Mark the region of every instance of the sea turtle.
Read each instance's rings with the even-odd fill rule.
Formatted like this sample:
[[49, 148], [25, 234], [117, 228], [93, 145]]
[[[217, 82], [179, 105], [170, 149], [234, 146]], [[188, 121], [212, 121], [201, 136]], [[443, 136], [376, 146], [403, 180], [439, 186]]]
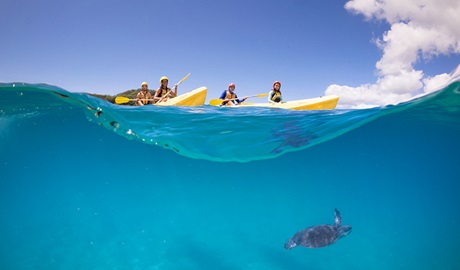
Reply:
[[338, 239], [343, 237], [347, 235], [352, 232], [352, 227], [349, 225], [342, 226], [342, 221], [341, 216], [339, 210], [334, 209], [335, 213], [335, 221], [334, 225], [320, 225], [309, 227], [294, 234], [286, 243], [284, 247], [287, 249], [291, 249], [297, 246], [302, 246], [310, 248], [315, 248], [327, 246], [335, 243]]

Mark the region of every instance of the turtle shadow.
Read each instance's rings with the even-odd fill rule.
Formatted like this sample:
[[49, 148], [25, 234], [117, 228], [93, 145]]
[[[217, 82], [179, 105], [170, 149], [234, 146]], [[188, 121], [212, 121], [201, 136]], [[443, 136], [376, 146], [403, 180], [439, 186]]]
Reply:
[[320, 136], [310, 131], [303, 128], [299, 125], [299, 121], [290, 121], [282, 124], [282, 126], [278, 129], [272, 129], [272, 138], [277, 140], [281, 142], [281, 144], [271, 151], [273, 153], [280, 153], [290, 148], [296, 148], [305, 147]]

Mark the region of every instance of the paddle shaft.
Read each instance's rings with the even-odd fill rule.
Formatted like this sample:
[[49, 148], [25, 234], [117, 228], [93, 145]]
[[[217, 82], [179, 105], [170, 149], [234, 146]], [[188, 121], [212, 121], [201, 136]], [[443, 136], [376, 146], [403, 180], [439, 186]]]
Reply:
[[[269, 95], [267, 94], [259, 94], [255, 95], [247, 96], [247, 98], [258, 97], [263, 97]], [[234, 100], [245, 99], [243, 98], [235, 98], [231, 99], [227, 99], [222, 101], [229, 101]]]
[[166, 94], [159, 99], [154, 105], [156, 105], [158, 103], [162, 102], [162, 100], [168, 96], [170, 94], [171, 90], [169, 90]]

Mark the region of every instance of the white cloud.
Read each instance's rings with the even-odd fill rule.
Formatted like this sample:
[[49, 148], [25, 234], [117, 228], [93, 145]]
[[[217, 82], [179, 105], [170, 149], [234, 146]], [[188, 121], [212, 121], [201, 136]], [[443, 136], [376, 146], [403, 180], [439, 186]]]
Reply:
[[452, 76], [448, 74], [442, 74], [432, 77], [425, 77], [423, 71], [414, 69], [414, 65], [421, 60], [427, 60], [440, 55], [459, 54], [460, 48], [460, 1], [456, 0], [351, 0], [344, 5], [347, 10], [355, 14], [363, 14], [367, 20], [383, 20], [391, 24], [390, 28], [376, 43], [383, 52], [382, 58], [376, 63], [377, 73], [379, 77], [375, 84], [366, 84], [356, 87], [332, 85], [326, 89], [326, 94], [336, 94], [341, 96], [340, 107], [345, 108], [358, 108], [394, 104], [408, 100], [418, 94], [431, 92], [442, 87]]
[[435, 91], [441, 88], [451, 81], [452, 77], [448, 74], [442, 74], [432, 77], [428, 77], [423, 80], [424, 82], [424, 92], [426, 93], [430, 93]]

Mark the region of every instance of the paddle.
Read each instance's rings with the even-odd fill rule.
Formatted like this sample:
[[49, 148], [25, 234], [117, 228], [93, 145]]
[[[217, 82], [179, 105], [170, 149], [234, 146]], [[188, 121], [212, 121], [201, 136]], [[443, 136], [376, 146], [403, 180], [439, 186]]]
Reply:
[[[115, 99], [115, 103], [118, 104], [122, 104], [126, 103], [130, 101], [135, 101], [138, 99], [132, 99], [125, 97], [121, 96], [117, 96]], [[147, 99], [145, 100], [151, 101], [155, 100], [153, 99]]]
[[[214, 99], [210, 100], [210, 101], [209, 105], [213, 106], [217, 106], [222, 105], [222, 104], [224, 100], [220, 99]], [[256, 97], [260, 97], [258, 98], [268, 96], [268, 94], [264, 93], [266, 94], [260, 94], [249, 96], [247, 97], [249, 98]], [[228, 99], [231, 100], [235, 100], [240, 99], [242, 98], [236, 98], [232, 99]]]
[[[132, 99], [125, 97], [121, 96], [117, 96], [115, 99], [115, 103], [117, 104], [121, 104], [126, 103], [130, 101], [135, 101], [138, 99]], [[185, 81], [190, 75], [192, 73], [189, 73], [179, 81], [176, 85], [178, 85]], [[149, 101], [153, 101], [155, 99], [146, 99]], [[166, 93], [169, 94], [169, 93], [170, 92]], [[162, 100], [161, 98], [160, 101]]]
[[189, 77], [191, 73], [188, 73], [185, 77], [180, 80], [177, 84], [178, 85], [182, 83], [184, 81]]

